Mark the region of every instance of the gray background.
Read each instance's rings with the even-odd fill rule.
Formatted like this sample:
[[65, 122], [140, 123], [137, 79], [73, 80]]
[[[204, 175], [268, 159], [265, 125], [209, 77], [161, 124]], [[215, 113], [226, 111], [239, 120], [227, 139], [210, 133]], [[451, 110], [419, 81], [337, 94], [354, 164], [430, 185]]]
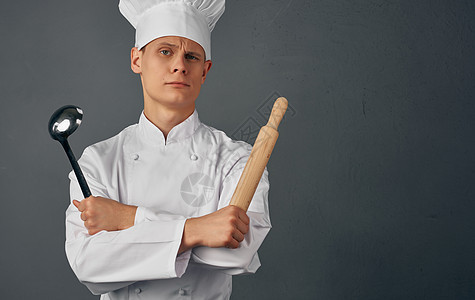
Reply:
[[[240, 1], [227, 2], [227, 9], [213, 34], [213, 68], [196, 104], [202, 121], [231, 135], [245, 127], [248, 119], [260, 122], [259, 107], [275, 95], [287, 96], [293, 110], [282, 123], [278, 142], [269, 163], [271, 216], [274, 226], [260, 251], [263, 266], [254, 276], [234, 277], [234, 299], [475, 299], [475, 267], [474, 134], [475, 6], [473, 1], [362, 1], [328, 0], [286, 1], [282, 0]], [[60, 145], [49, 138], [46, 125], [52, 111], [65, 104], [76, 104], [85, 110], [84, 122], [70, 140], [77, 157], [87, 145], [114, 135], [127, 125], [137, 122], [142, 106], [140, 79], [129, 70], [129, 51], [133, 44], [134, 30], [118, 12], [117, 1], [30, 1], [2, 1], [0, 5], [0, 92], [0, 165], [1, 215], [0, 290], [2, 299], [98, 299], [79, 283], [70, 269], [64, 254], [64, 212], [68, 204], [68, 163]]]

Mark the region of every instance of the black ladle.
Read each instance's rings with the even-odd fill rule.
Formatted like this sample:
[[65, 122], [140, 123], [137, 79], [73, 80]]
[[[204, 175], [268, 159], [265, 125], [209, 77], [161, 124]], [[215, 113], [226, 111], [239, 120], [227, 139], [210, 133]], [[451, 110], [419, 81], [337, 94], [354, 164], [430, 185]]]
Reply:
[[78, 180], [80, 187], [85, 198], [86, 198], [92, 195], [85, 179], [78, 163], [69, 145], [67, 138], [78, 128], [81, 123], [83, 114], [82, 110], [78, 107], [73, 105], [67, 105], [60, 108], [53, 113], [48, 124], [48, 131], [52, 138], [60, 142], [64, 149]]

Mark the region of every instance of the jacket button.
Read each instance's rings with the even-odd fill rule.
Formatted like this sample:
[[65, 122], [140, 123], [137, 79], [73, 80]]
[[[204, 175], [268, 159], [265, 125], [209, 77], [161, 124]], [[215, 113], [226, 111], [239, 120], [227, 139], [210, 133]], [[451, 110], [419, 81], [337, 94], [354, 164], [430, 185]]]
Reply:
[[186, 294], [186, 291], [184, 289], [180, 288], [178, 292], [180, 296], [181, 295], [182, 296]]
[[136, 288], [135, 291], [136, 294], [139, 294], [143, 291], [139, 288]]
[[133, 154], [135, 155], [132, 155], [133, 160], [138, 160], [139, 159], [139, 155], [137, 154]]
[[190, 157], [191, 160], [196, 161], [198, 158], [199, 157], [195, 154], [192, 154]]

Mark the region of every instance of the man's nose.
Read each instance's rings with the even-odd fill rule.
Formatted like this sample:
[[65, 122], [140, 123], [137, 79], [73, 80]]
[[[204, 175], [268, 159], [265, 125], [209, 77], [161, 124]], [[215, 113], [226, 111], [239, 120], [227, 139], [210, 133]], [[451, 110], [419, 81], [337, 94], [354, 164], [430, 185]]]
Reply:
[[181, 72], [181, 73], [185, 74], [187, 73], [187, 69], [186, 62], [184, 55], [176, 55], [172, 65], [172, 69], [173, 73]]

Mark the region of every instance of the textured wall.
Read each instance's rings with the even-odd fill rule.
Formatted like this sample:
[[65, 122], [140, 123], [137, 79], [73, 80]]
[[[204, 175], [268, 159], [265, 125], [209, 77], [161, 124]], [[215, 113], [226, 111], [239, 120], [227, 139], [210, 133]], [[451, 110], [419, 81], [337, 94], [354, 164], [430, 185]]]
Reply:
[[[267, 0], [263, 1], [231, 0], [213, 35], [213, 67], [196, 105], [204, 123], [223, 130], [234, 137], [252, 141], [247, 131], [263, 125], [267, 104], [278, 94], [290, 100], [290, 110], [280, 128], [280, 137], [269, 163], [271, 215], [274, 226], [260, 250], [262, 266], [256, 275], [234, 278], [234, 299], [475, 299], [474, 182], [475, 177], [474, 136], [475, 4], [471, 1], [348, 1], [344, 0], [302, 1]], [[45, 127], [50, 115], [56, 108], [69, 103], [78, 105], [86, 111], [83, 124], [70, 140], [77, 157], [87, 145], [114, 135], [126, 126], [137, 121], [142, 107], [140, 80], [129, 69], [129, 53], [134, 37], [133, 29], [119, 14], [116, 1], [30, 1], [0, 2], [0, 89], [2, 96], [0, 103], [0, 185], [2, 204], [0, 211], [2, 234], [0, 262], [0, 290], [2, 299], [96, 299], [77, 280], [68, 265], [64, 252], [64, 211], [68, 204], [68, 164], [59, 144], [50, 139]]]

